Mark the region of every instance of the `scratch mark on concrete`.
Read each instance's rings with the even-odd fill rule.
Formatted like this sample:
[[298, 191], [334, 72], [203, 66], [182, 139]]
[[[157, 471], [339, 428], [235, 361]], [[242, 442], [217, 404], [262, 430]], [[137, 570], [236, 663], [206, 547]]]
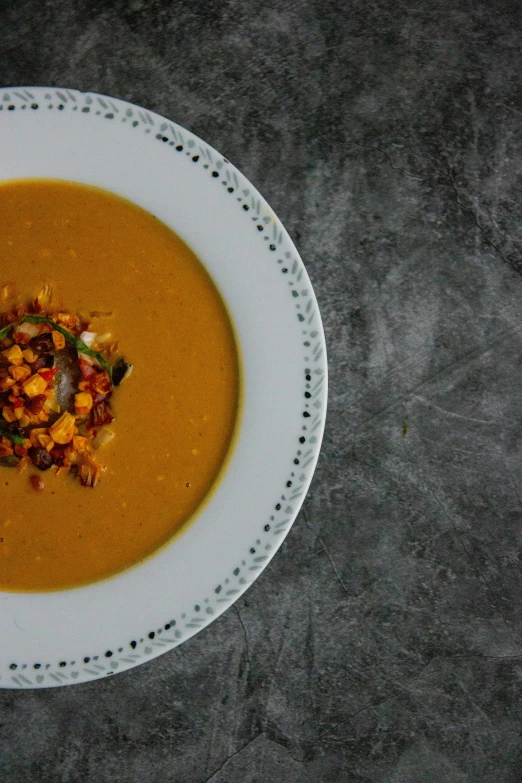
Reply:
[[251, 661], [249, 643], [246, 628], [238, 608], [236, 604], [234, 604], [233, 607], [237, 615], [240, 624], [242, 629], [244, 640], [245, 646], [245, 650], [247, 662], [249, 673], [251, 669]]
[[445, 415], [456, 418], [475, 423], [490, 425], [494, 425], [498, 423], [493, 420], [488, 420], [480, 419], [456, 413], [440, 407], [420, 395], [413, 395], [413, 398], [426, 406], [434, 409]]

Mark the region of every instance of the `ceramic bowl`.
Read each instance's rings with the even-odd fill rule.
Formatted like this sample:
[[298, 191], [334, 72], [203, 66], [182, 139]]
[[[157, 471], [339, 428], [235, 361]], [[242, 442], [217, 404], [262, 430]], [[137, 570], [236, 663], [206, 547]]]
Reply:
[[0, 180], [19, 178], [56, 178], [99, 186], [126, 198], [159, 217], [192, 248], [212, 276], [230, 311], [240, 346], [244, 388], [244, 406], [234, 449], [218, 486], [183, 533], [143, 563], [108, 579], [84, 587], [47, 593], [0, 593], [0, 687], [17, 688], [58, 686], [101, 678], [143, 663], [175, 647], [205, 627], [235, 601], [266, 567], [291, 527], [306, 494], [318, 457], [325, 419], [327, 388], [325, 341], [318, 307], [305, 267], [285, 229], [258, 191], [226, 158], [190, 132], [163, 117], [121, 100], [67, 89], [43, 88], [12, 88], [0, 90]]

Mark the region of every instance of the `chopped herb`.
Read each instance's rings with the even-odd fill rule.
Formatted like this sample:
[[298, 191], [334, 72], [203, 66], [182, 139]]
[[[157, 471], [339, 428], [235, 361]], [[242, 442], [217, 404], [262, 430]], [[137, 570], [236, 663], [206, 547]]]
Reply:
[[0, 427], [0, 437], [4, 437], [16, 444], [25, 445], [25, 438], [16, 434], [10, 432]]
[[17, 467], [20, 463], [20, 459], [13, 454], [6, 456], [0, 458], [0, 466], [7, 467]]
[[13, 329], [13, 324], [9, 324], [0, 330], [0, 340], [2, 340], [6, 338], [11, 330]]

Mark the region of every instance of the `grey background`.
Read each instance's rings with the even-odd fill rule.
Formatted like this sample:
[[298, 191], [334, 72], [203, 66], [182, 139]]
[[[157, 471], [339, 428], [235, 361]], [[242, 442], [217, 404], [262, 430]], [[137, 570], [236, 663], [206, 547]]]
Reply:
[[260, 189], [286, 225], [305, 259], [321, 306], [329, 349], [331, 389], [329, 416], [322, 455], [307, 501], [281, 551], [247, 594], [204, 632], [156, 661], [104, 682], [41, 692], [0, 692], [0, 777], [3, 783], [49, 782], [302, 783], [515, 783], [522, 780], [521, 706], [522, 684], [522, 480], [521, 159], [520, 2], [456, 0], [249, 0], [118, 2], [0, 2], [0, 81], [7, 85], [56, 85], [103, 92], [147, 106], [196, 132], [233, 161]]

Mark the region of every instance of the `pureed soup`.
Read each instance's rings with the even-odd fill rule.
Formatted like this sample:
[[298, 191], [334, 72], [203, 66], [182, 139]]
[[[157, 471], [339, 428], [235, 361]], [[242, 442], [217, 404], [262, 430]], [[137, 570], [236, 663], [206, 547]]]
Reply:
[[224, 305], [210, 277], [192, 251], [172, 231], [146, 211], [106, 191], [73, 183], [49, 180], [19, 180], [0, 185], [0, 329], [9, 327], [0, 349], [1, 445], [0, 590], [41, 591], [79, 586], [113, 574], [142, 560], [168, 541], [194, 513], [216, 481], [229, 449], [237, 416], [239, 393], [239, 362], [233, 331]]

